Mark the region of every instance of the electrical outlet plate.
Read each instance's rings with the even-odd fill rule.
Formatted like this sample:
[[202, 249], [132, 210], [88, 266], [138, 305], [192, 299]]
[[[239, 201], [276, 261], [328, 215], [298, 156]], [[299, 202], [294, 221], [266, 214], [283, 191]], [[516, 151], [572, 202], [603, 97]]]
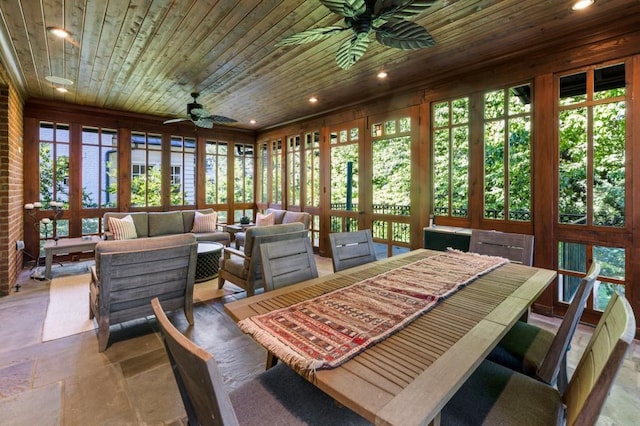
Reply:
[[16, 242], [16, 250], [24, 250], [25, 246], [24, 242], [25, 241], [19, 240], [17, 241]]

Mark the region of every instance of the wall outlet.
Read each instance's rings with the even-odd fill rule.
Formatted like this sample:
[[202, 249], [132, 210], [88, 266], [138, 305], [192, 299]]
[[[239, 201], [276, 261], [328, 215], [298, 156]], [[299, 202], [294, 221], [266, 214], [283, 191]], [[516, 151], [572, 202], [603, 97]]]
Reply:
[[25, 246], [24, 242], [25, 241], [19, 240], [17, 241], [16, 242], [16, 250], [24, 250]]

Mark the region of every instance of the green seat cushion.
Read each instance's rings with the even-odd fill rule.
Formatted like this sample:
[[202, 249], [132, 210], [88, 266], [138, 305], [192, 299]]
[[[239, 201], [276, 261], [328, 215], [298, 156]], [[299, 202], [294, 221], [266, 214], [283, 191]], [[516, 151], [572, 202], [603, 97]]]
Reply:
[[491, 360], [504, 366], [523, 373], [529, 376], [535, 377], [551, 345], [554, 338], [554, 334], [541, 328], [525, 322], [518, 321], [499, 343], [489, 355], [487, 359]]
[[443, 409], [441, 421], [441, 425], [551, 425], [560, 424], [564, 414], [564, 408], [560, 395], [556, 389], [539, 381], [490, 361], [483, 361], [477, 369]]

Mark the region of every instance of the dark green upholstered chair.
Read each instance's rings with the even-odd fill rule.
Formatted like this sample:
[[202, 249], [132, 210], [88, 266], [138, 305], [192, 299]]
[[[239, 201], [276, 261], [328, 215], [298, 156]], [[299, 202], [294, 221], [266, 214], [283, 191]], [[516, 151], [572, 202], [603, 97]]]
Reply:
[[539, 425], [544, 426], [565, 424], [570, 425], [595, 425], [609, 391], [627, 351], [633, 341], [636, 329], [634, 314], [625, 298], [616, 293], [611, 299], [594, 332], [564, 393], [547, 384], [495, 363], [485, 360], [443, 409], [441, 415], [441, 425]]
[[594, 262], [585, 276], [582, 280], [558, 330], [556, 334], [528, 323], [518, 321], [489, 355], [488, 359], [542, 381], [550, 385], [557, 385], [560, 391], [564, 391], [567, 384], [566, 354], [585, 306], [587, 298], [590, 294], [600, 270], [599, 262]]

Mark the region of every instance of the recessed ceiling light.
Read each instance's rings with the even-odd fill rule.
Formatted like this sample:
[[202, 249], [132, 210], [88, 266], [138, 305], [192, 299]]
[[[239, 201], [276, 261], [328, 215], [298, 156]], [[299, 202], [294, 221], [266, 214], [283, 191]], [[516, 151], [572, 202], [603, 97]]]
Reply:
[[50, 82], [57, 85], [72, 85], [75, 83], [74, 82], [68, 79], [62, 77], [56, 76], [46, 76], [45, 79]]
[[388, 73], [384, 71], [379, 71], [381, 72], [378, 72], [377, 76], [379, 79], [383, 79], [387, 77], [388, 75]]
[[66, 30], [62, 28], [56, 27], [46, 27], [47, 31], [57, 37], [62, 38], [66, 38], [70, 36], [70, 33]]
[[251, 125], [256, 124], [256, 120], [252, 120], [254, 119], [250, 120], [250, 124], [253, 124]]
[[68, 91], [69, 90], [62, 86], [58, 86], [60, 87], [56, 87], [56, 91], [60, 92], [61, 93], [67, 93]]
[[313, 96], [309, 98], [309, 102], [311, 103], [315, 103], [318, 102], [318, 98], [314, 96]]
[[594, 0], [578, 0], [573, 4], [572, 9], [575, 10], [582, 10], [590, 6], [594, 3]]

